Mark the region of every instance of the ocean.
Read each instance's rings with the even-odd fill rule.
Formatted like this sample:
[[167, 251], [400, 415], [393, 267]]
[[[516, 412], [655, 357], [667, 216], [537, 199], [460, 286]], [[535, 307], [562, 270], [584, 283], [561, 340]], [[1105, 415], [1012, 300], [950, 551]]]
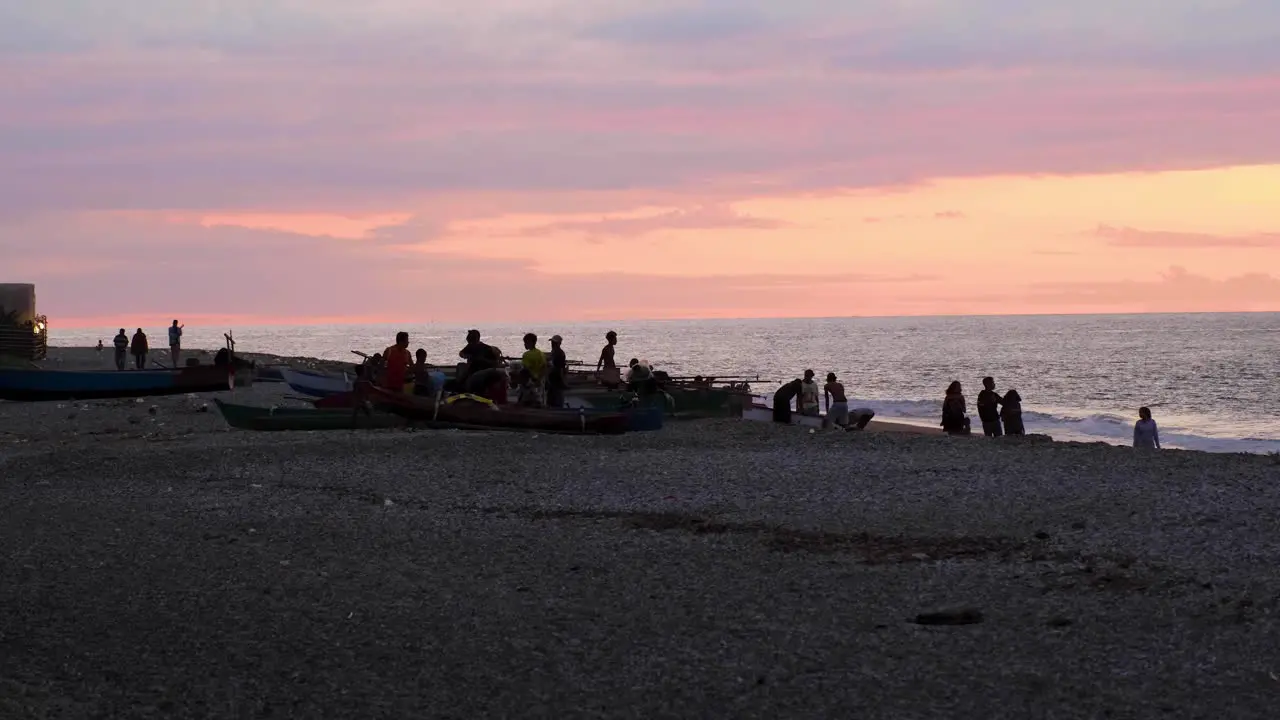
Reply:
[[[568, 357], [594, 363], [608, 329], [619, 332], [618, 361], [640, 358], [673, 375], [760, 376], [753, 389], [768, 398], [776, 387], [811, 368], [821, 377], [832, 371], [844, 382], [853, 405], [871, 407], [882, 418], [936, 427], [945, 388], [954, 379], [963, 383], [971, 414], [982, 376], [993, 375], [1001, 392], [1015, 387], [1022, 396], [1027, 431], [1069, 440], [1128, 444], [1139, 406], [1151, 407], [1165, 446], [1219, 452], [1280, 452], [1280, 313], [1229, 314], [775, 319], [635, 321], [480, 327], [486, 341], [517, 355], [524, 332], [535, 332], [546, 349], [550, 335], [561, 334]], [[233, 328], [238, 350], [357, 361], [352, 349], [373, 353], [391, 344], [398, 329], [410, 332], [412, 348], [425, 347], [432, 363], [454, 363], [468, 325], [361, 325], [267, 326]], [[111, 341], [116, 329], [60, 329], [50, 328], [51, 345], [82, 346]], [[186, 327], [185, 347], [220, 348], [225, 328]], [[166, 345], [164, 325], [146, 329], [155, 347]]]

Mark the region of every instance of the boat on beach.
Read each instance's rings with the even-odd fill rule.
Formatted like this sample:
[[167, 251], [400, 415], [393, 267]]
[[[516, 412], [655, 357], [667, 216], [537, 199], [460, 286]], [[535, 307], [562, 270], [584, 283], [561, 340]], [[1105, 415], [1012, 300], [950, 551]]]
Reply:
[[142, 397], [231, 390], [234, 385], [234, 377], [228, 367], [216, 365], [199, 365], [170, 369], [119, 371], [77, 371], [0, 368], [0, 399], [25, 402], [67, 400], [81, 400]]
[[324, 409], [285, 407], [262, 407], [234, 404], [215, 399], [215, 403], [226, 422], [234, 428], [258, 431], [300, 431], [384, 428], [401, 427], [408, 423], [403, 417], [360, 409]]
[[413, 421], [446, 422], [459, 423], [471, 426], [527, 430], [552, 433], [577, 434], [622, 434], [631, 429], [631, 419], [623, 412], [590, 412], [585, 409], [571, 410], [532, 408], [509, 405], [497, 405], [472, 399], [468, 396], [427, 398], [392, 392], [364, 382], [357, 383], [356, 394], [360, 402], [369, 401], [374, 407], [406, 418]]
[[328, 396], [351, 391], [352, 387], [352, 382], [346, 374], [338, 375], [333, 375], [287, 368], [280, 368], [279, 373], [282, 380], [294, 391], [307, 396], [324, 398]]

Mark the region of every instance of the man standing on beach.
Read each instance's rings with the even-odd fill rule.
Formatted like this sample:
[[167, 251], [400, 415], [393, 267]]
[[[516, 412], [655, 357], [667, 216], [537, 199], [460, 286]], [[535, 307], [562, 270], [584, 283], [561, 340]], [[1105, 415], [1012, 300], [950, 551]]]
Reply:
[[838, 382], [836, 374], [828, 373], [824, 390], [824, 396], [827, 407], [827, 421], [830, 425], [842, 427], [847, 426], [849, 422], [849, 411], [844, 386]]
[[383, 375], [383, 387], [395, 393], [403, 393], [411, 370], [413, 359], [409, 349], [409, 336], [407, 332], [402, 331], [397, 333], [395, 344], [387, 348], [383, 354], [383, 360], [385, 364]]
[[993, 378], [989, 376], [982, 379], [984, 389], [978, 394], [976, 403], [979, 416], [983, 426], [984, 435], [988, 437], [1002, 437], [1003, 432], [998, 405], [1003, 403], [1003, 399], [995, 390], [995, 383]]
[[124, 328], [120, 328], [118, 334], [113, 338], [115, 364], [118, 370], [123, 371], [126, 366], [126, 358], [129, 345], [129, 339]]
[[149, 349], [149, 343], [147, 337], [141, 328], [138, 328], [132, 338], [130, 347], [135, 360], [135, 365], [136, 369], [141, 370], [145, 368]]
[[565, 403], [565, 391], [567, 387], [567, 360], [566, 355], [562, 348], [562, 337], [558, 335], [553, 335], [550, 340], [551, 345], [549, 377], [548, 381], [547, 406], [551, 408], [562, 408]]
[[178, 320], [174, 319], [168, 330], [169, 342], [172, 366], [176, 368], [179, 364], [181, 345], [181, 338], [183, 334], [184, 325], [179, 325]]

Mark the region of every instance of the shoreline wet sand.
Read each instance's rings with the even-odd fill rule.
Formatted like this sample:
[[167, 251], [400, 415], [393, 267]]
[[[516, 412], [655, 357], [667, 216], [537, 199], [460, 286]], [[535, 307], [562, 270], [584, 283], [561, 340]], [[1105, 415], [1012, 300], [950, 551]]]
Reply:
[[[1271, 457], [1172, 451], [1145, 453], [1097, 444], [974, 441], [903, 433], [828, 433], [728, 419], [671, 423], [664, 431], [609, 438], [393, 430], [258, 434], [227, 429], [206, 396], [133, 400], [0, 405], [0, 707], [0, 717], [854, 717], [923, 718], [1270, 717], [1280, 689], [1280, 463]], [[260, 384], [224, 395], [253, 405], [275, 402], [284, 386]]]

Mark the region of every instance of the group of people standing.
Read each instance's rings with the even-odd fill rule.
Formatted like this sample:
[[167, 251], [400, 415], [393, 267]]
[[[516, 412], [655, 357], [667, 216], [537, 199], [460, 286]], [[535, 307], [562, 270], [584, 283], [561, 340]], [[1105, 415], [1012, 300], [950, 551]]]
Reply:
[[[563, 407], [565, 392], [568, 386], [568, 361], [562, 346], [563, 338], [557, 334], [550, 338], [550, 352], [537, 348], [539, 337], [529, 332], [523, 337], [524, 351], [514, 368], [500, 348], [484, 342], [479, 331], [473, 328], [466, 334], [466, 345], [457, 353], [460, 360], [456, 376], [451, 379], [426, 363], [426, 350], [419, 347], [413, 358], [409, 352], [409, 336], [407, 332], [397, 332], [396, 343], [372, 358], [374, 377], [370, 378], [386, 389], [431, 397], [439, 392], [463, 393], [470, 394], [500, 405], [507, 403], [509, 388], [518, 389], [517, 403], [531, 407]], [[610, 332], [606, 350], [611, 350], [616, 341], [616, 333]]]
[[[1021, 436], [1026, 434], [1022, 418], [1021, 397], [1014, 388], [1002, 395], [997, 392], [994, 379], [989, 376], [982, 379], [983, 389], [978, 395], [976, 405], [984, 435], [990, 437], [999, 437], [1003, 435]], [[961, 383], [954, 380], [947, 389], [943, 403], [941, 425], [944, 431], [953, 435], [967, 435], [971, 433], [971, 422], [967, 412], [967, 405]]]
[[876, 413], [864, 407], [851, 412], [843, 384], [839, 382], [835, 373], [827, 373], [825, 385], [819, 388], [814, 370], [805, 370], [803, 379], [796, 379], [783, 385], [775, 392], [773, 402], [773, 421], [781, 423], [791, 423], [791, 405], [794, 400], [799, 415], [814, 417], [821, 415], [820, 395], [825, 401], [828, 411], [823, 425], [848, 429], [864, 429]]
[[[128, 356], [132, 355], [135, 369], [140, 370], [145, 369], [150, 349], [148, 338], [142, 328], [138, 328], [132, 337], [128, 336], [124, 328], [120, 328], [117, 335], [113, 338], [114, 360], [118, 371], [126, 370]], [[181, 351], [181, 340], [185, 326], [175, 319], [168, 329], [171, 365], [175, 368], [179, 366]], [[97, 348], [100, 352], [105, 347], [100, 339]]]

